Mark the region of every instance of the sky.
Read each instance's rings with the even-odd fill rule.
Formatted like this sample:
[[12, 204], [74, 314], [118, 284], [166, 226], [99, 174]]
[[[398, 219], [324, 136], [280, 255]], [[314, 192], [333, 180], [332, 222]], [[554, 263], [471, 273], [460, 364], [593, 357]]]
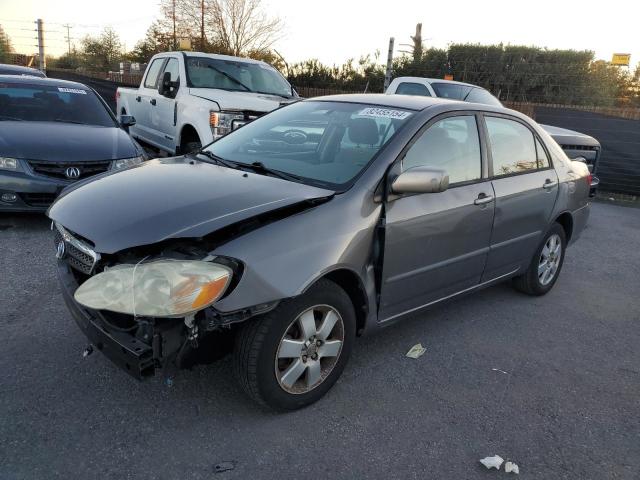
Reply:
[[[530, 2], [519, 0], [471, 0], [443, 1], [407, 0], [384, 1], [370, 0], [262, 0], [266, 14], [283, 18], [286, 27], [275, 46], [289, 63], [315, 57], [327, 64], [341, 64], [348, 59], [380, 51], [380, 62], [384, 62], [390, 37], [395, 37], [396, 53], [404, 47], [399, 44], [409, 43], [417, 22], [422, 22], [425, 47], [445, 48], [450, 43], [508, 44], [595, 51], [596, 58], [610, 60], [613, 53], [630, 53], [633, 66], [640, 60], [640, 2], [633, 0], [611, 0], [607, 2], [588, 0], [537, 0]], [[34, 20], [41, 17], [45, 23], [47, 54], [59, 55], [67, 49], [65, 24], [70, 24], [71, 42], [78, 42], [85, 34], [97, 34], [104, 26], [113, 26], [129, 50], [142, 38], [159, 11], [159, 0], [0, 0], [0, 23], [11, 38], [18, 53], [33, 53], [36, 49]]]

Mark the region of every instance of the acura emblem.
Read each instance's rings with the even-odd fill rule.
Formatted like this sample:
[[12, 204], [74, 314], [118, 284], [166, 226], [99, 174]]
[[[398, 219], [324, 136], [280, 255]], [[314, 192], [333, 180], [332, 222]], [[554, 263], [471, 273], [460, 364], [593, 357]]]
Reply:
[[61, 259], [64, 257], [65, 253], [65, 245], [64, 241], [60, 241], [57, 245], [56, 253], [56, 257], [57, 259]]
[[79, 168], [75, 167], [69, 167], [65, 170], [65, 174], [67, 178], [71, 179], [75, 179], [79, 178], [80, 174], [81, 173]]

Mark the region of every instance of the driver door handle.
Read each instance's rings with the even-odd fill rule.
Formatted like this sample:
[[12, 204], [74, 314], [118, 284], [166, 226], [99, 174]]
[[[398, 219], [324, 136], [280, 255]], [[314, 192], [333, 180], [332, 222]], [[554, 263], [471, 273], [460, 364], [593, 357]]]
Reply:
[[547, 179], [543, 185], [543, 188], [548, 189], [550, 189], [556, 186], [558, 183], [557, 181], [553, 181], [549, 179]]
[[134, 99], [138, 102], [141, 102], [141, 96], [138, 96]]
[[156, 104], [156, 99], [151, 99], [150, 102], [150, 104], [155, 106]]
[[494, 196], [490, 195], [486, 195], [485, 193], [480, 193], [476, 199], [474, 200], [474, 204], [477, 205], [482, 205], [487, 204], [494, 201]]

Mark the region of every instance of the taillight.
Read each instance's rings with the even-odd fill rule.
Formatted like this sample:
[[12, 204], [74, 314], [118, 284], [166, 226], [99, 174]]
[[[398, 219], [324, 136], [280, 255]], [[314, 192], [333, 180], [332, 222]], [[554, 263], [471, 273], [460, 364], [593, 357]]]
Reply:
[[586, 178], [587, 178], [587, 182], [589, 186], [591, 186], [593, 178], [593, 175], [590, 173], [589, 173]]
[[116, 91], [115, 99], [117, 103], [117, 99], [118, 100], [120, 96], [120, 92], [118, 91]]

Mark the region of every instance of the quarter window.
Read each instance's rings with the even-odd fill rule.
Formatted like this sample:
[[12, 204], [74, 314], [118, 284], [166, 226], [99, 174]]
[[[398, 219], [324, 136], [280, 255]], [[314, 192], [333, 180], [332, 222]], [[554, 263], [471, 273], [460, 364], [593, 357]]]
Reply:
[[425, 85], [413, 82], [403, 82], [398, 85], [396, 90], [396, 94], [406, 95], [425, 96], [432, 96]]
[[150, 66], [147, 73], [144, 84], [145, 88], [153, 88], [153, 89], [157, 88], [157, 82], [160, 71], [164, 61], [164, 58], [158, 58], [153, 61]]
[[509, 119], [485, 116], [493, 162], [493, 172], [495, 176], [507, 175], [537, 170], [538, 160], [533, 134], [529, 129], [520, 123]]
[[427, 166], [442, 169], [448, 173], [450, 184], [472, 181], [481, 178], [481, 156], [477, 125], [475, 115], [449, 117], [435, 123], [424, 132], [410, 148], [403, 160], [403, 170], [418, 166]]

